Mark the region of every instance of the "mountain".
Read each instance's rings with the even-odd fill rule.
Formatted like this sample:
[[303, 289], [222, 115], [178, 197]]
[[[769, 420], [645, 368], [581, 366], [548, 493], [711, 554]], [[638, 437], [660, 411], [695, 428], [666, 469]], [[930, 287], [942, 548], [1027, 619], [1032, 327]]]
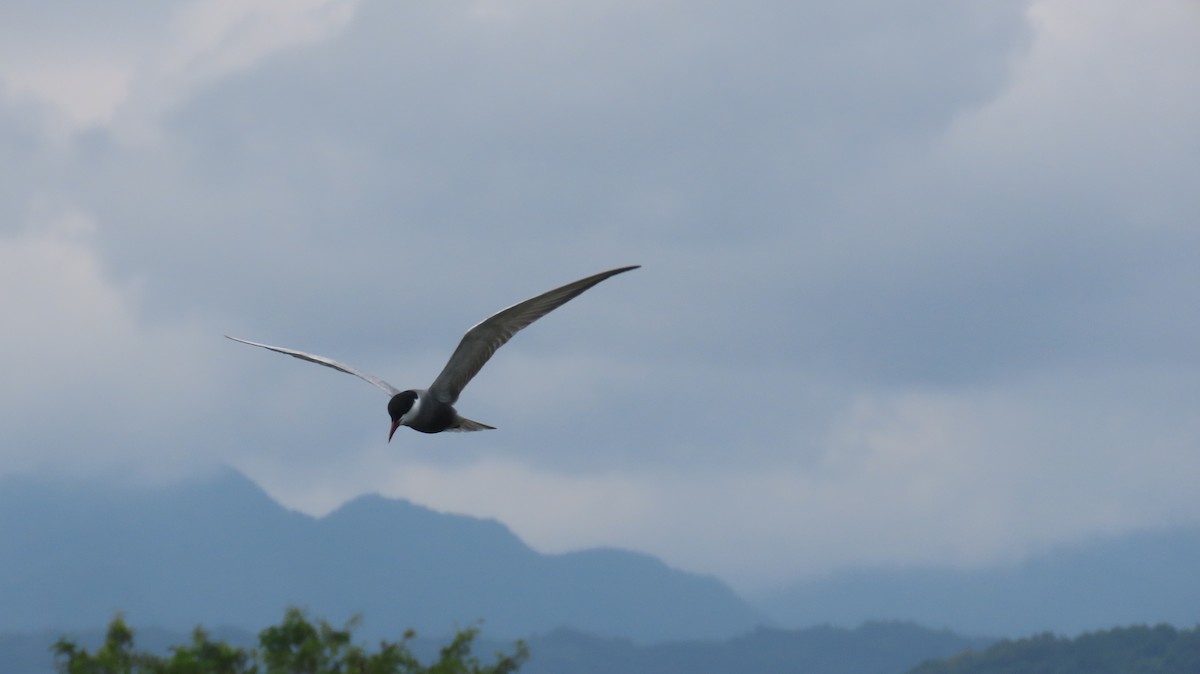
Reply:
[[314, 518], [282, 508], [244, 476], [228, 471], [209, 479], [165, 488], [121, 489], [109, 486], [7, 478], [0, 487], [0, 632], [95, 628], [121, 610], [135, 623], [185, 631], [198, 624], [258, 629], [277, 620], [287, 605], [298, 605], [336, 624], [359, 612], [365, 617], [360, 632], [367, 637], [396, 636], [406, 628], [441, 635], [483, 619], [489, 634], [507, 639], [567, 627], [600, 635], [648, 641], [730, 637], [762, 623], [761, 615], [716, 579], [678, 571], [645, 554], [605, 549], [547, 556], [532, 550], [497, 521], [438, 513], [404, 501], [364, 495], [323, 518]]
[[1047, 633], [1015, 641], [1003, 641], [979, 652], [965, 652], [949, 659], [927, 662], [912, 670], [909, 674], [995, 674], [1017, 672], [1044, 672], [1058, 674], [1176, 674], [1200, 672], [1200, 629], [1178, 630], [1166, 624], [1154, 627], [1138, 626], [1089, 633], [1070, 639]]
[[1136, 533], [1061, 547], [1009, 567], [975, 570], [952, 570], [936, 568], [862, 570], [797, 584], [758, 599], [757, 605], [781, 625], [802, 626], [820, 622], [851, 626], [872, 619], [908, 620], [967, 633], [1013, 636], [1049, 631], [1071, 634], [1125, 624], [1169, 623], [1184, 627], [1200, 624], [1200, 583], [1196, 579], [1196, 569], [1200, 569], [1200, 528], [1187, 527]]
[[984, 647], [993, 643], [990, 639], [970, 638], [944, 631], [929, 630], [910, 623], [869, 623], [852, 630], [825, 626], [796, 630], [782, 630], [762, 627], [733, 639], [705, 642], [681, 642], [640, 645], [621, 639], [602, 639], [563, 630], [529, 641], [532, 660], [521, 670], [522, 674], [553, 674], [561, 672], [577, 674], [714, 674], [740, 671], [761, 674], [782, 674], [796, 672], [821, 672], [825, 674], [899, 674], [922, 662]]

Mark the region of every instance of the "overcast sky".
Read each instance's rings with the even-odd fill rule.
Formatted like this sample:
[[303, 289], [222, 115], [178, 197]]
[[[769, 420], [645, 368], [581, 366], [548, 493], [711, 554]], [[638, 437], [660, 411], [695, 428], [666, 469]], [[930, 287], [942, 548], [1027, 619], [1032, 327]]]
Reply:
[[[488, 0], [400, 3], [383, 0], [176, 0], [172, 2], [46, 3], [21, 0], [0, 7], [0, 373], [0, 475], [37, 473], [162, 482], [235, 465], [286, 505], [318, 515], [361, 493], [378, 492], [442, 510], [496, 518], [543, 552], [611, 544], [643, 551], [752, 592], [846, 568], [891, 565], [983, 566], [1008, 563], [1055, 544], [1126, 531], [1200, 522], [1200, 8], [1194, 0], [854, 1]], [[515, 337], [465, 390], [458, 409], [498, 431], [428, 436], [402, 429], [388, 445], [387, 397], [357, 378], [222, 339], [225, 333], [319, 353], [377, 374], [401, 388], [428, 386], [467, 327], [504, 306], [572, 280], [627, 263], [644, 268], [605, 282]]]

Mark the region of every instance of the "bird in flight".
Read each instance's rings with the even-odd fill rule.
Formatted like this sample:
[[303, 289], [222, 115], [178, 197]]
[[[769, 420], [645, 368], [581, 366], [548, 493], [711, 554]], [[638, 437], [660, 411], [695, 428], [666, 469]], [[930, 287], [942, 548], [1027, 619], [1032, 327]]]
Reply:
[[388, 442], [401, 425], [426, 433], [437, 433], [445, 431], [479, 431], [494, 427], [460, 416], [454, 406], [462, 390], [497, 350], [522, 329], [605, 279], [641, 267], [633, 265], [602, 272], [565, 285], [508, 307], [477, 324], [467, 331], [442, 371], [427, 389], [400, 390], [378, 377], [324, 357], [286, 348], [259, 343], [225, 335], [228, 339], [282, 353], [359, 377], [391, 395], [388, 406], [391, 423]]

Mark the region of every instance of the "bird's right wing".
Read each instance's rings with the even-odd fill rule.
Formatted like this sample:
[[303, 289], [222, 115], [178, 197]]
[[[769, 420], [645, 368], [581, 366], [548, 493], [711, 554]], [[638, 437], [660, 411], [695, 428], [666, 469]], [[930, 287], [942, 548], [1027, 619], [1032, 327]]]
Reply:
[[250, 341], [225, 335], [229, 339], [238, 342], [271, 350], [334, 369], [360, 378], [393, 395], [400, 393], [398, 389], [378, 377], [355, 369], [327, 358], [299, 351]]
[[606, 271], [565, 285], [509, 307], [484, 320], [467, 331], [444, 368], [428, 390], [437, 400], [453, 405], [463, 389], [497, 350], [523, 328], [607, 278], [637, 268], [639, 264]]

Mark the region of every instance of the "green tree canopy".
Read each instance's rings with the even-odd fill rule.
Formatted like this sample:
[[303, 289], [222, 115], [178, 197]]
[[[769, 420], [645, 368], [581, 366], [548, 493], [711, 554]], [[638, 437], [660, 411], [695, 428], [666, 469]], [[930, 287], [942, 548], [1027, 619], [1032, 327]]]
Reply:
[[980, 652], [967, 652], [945, 660], [926, 662], [912, 670], [909, 674], [1169, 674], [1200, 672], [1200, 627], [1180, 630], [1166, 624], [1153, 627], [1136, 626], [1089, 633], [1070, 639], [1049, 632], [1014, 641], [1004, 640]]
[[298, 609], [288, 609], [282, 622], [260, 631], [258, 648], [247, 649], [212, 640], [201, 627], [194, 630], [190, 644], [172, 647], [168, 656], [135, 651], [133, 632], [119, 614], [109, 625], [104, 643], [93, 653], [64, 638], [57, 641], [53, 647], [59, 674], [512, 674], [529, 658], [524, 642], [516, 642], [514, 654], [497, 653], [494, 663], [484, 664], [470, 652], [477, 628], [462, 630], [441, 650], [439, 659], [431, 664], [424, 665], [410, 652], [409, 643], [416, 635], [408, 630], [399, 641], [382, 641], [377, 649], [369, 649], [353, 641], [354, 620], [340, 630], [323, 621], [312, 622]]

